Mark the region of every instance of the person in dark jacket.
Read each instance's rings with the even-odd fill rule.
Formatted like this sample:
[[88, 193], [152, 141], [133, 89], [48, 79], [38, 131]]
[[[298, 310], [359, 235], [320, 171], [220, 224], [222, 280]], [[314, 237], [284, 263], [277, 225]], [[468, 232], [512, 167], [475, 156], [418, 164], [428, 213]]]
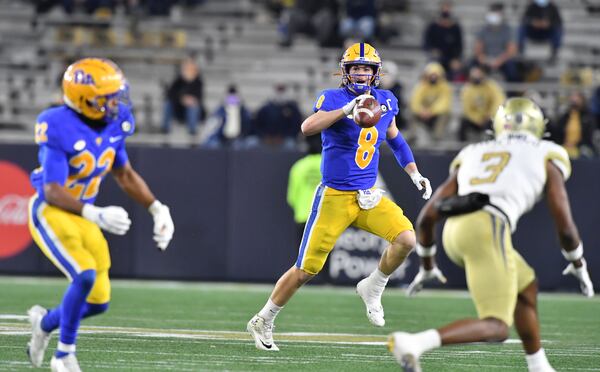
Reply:
[[274, 146], [282, 146], [288, 148], [292, 148], [295, 146], [296, 138], [299, 132], [303, 117], [296, 101], [287, 96], [287, 87], [283, 84], [276, 84], [274, 97], [267, 101], [258, 111], [254, 119], [253, 129], [263, 144]]
[[190, 134], [194, 136], [197, 132], [197, 128], [202, 112], [203, 82], [197, 65], [195, 61], [192, 57], [188, 57], [181, 62], [179, 75], [172, 83], [167, 91], [163, 117], [162, 129], [163, 133], [169, 133], [173, 116], [179, 119], [184, 119]]
[[207, 129], [212, 128], [212, 133], [206, 143], [206, 147], [221, 147], [244, 148], [253, 147], [257, 141], [249, 138], [252, 134], [252, 119], [250, 113], [243, 103], [242, 99], [235, 85], [229, 85], [227, 92], [222, 104], [207, 121]]
[[550, 60], [553, 61], [556, 59], [562, 40], [563, 33], [562, 20], [557, 6], [552, 1], [546, 0], [533, 0], [526, 8], [518, 34], [518, 42], [519, 52], [523, 55], [526, 39], [530, 39], [539, 42], [550, 41], [552, 49]]
[[452, 16], [452, 3], [449, 1], [443, 1], [440, 6], [440, 11], [438, 17], [429, 24], [424, 32], [423, 43], [423, 48], [426, 52], [431, 60], [437, 61], [444, 67], [445, 71], [451, 71], [451, 62], [455, 60], [460, 62], [463, 51], [463, 39], [461, 26]]

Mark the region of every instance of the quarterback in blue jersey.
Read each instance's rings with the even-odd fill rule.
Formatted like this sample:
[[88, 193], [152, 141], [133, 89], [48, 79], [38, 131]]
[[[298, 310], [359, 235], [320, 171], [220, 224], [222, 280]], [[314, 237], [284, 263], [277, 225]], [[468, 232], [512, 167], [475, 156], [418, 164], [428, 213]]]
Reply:
[[135, 122], [129, 106], [125, 101], [128, 83], [117, 65], [107, 59], [87, 58], [78, 61], [67, 68], [62, 81], [64, 105], [46, 110], [39, 115], [35, 129], [35, 141], [39, 146], [39, 167], [32, 172], [31, 180], [36, 192], [29, 204], [29, 228], [34, 240], [46, 256], [70, 281], [61, 303], [55, 308], [48, 310], [36, 304], [28, 311], [32, 334], [27, 350], [31, 363], [37, 367], [41, 366], [51, 333], [60, 327], [60, 337], [56, 352], [50, 363], [52, 371], [81, 371], [75, 354], [77, 333], [81, 319], [105, 312], [108, 308], [110, 297], [109, 269], [111, 264], [108, 246], [101, 230], [122, 236], [128, 231], [131, 222], [125, 209], [118, 206], [100, 207], [93, 205], [103, 179], [110, 171], [122, 189], [136, 201], [148, 209], [154, 220], [154, 238], [159, 249], [165, 250], [173, 236], [174, 227], [168, 207], [156, 199], [144, 181], [129, 163], [124, 140], [134, 132]]
[[[320, 272], [337, 239], [348, 226], [353, 225], [386, 239], [390, 244], [383, 253], [378, 268], [366, 278], [357, 284], [356, 290], [365, 304], [368, 319], [374, 326], [383, 326], [385, 322], [381, 298], [389, 277], [402, 263], [416, 244], [414, 228], [400, 207], [387, 198], [382, 198], [382, 190], [374, 188], [379, 160], [379, 147], [385, 138], [402, 168], [408, 173], [418, 190], [425, 190], [422, 198], [427, 199], [432, 195], [429, 180], [419, 173], [412, 152], [396, 126], [395, 117], [399, 110], [397, 100], [390, 91], [377, 89], [382, 64], [378, 53], [370, 44], [358, 43], [347, 48], [340, 62], [342, 84], [340, 88], [326, 90], [319, 95], [314, 107], [314, 113], [302, 123], [302, 132], [306, 135], [321, 133], [323, 145], [321, 169], [323, 178], [315, 193], [311, 214], [308, 219], [296, 263], [278, 281], [269, 299], [261, 311], [248, 322], [247, 329], [254, 339], [256, 347], [262, 350], [277, 351], [278, 347], [274, 344], [272, 332], [274, 319], [278, 313], [300, 287]], [[382, 116], [377, 124], [370, 128], [361, 128], [354, 122], [352, 114], [354, 108], [359, 101], [371, 95], [381, 104]]]

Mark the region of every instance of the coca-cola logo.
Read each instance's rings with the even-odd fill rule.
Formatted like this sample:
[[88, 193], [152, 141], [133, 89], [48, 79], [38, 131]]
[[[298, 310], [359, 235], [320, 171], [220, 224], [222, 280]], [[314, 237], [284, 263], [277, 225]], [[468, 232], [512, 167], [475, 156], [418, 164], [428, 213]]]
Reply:
[[20, 253], [30, 245], [31, 241], [31, 237], [28, 228], [28, 206], [29, 198], [34, 194], [34, 190], [30, 184], [27, 172], [17, 165], [11, 162], [5, 161], [0, 161], [0, 259], [8, 258], [16, 255]]
[[28, 214], [28, 205], [29, 199], [20, 195], [11, 194], [0, 197], [0, 225], [22, 225], [27, 224]]

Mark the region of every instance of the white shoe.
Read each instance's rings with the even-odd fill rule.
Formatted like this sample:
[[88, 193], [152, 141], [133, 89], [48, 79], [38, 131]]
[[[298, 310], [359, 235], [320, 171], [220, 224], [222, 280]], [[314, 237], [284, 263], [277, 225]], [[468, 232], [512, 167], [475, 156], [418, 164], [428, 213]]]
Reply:
[[82, 372], [75, 354], [71, 353], [66, 356], [61, 358], [56, 358], [56, 356], [53, 356], [50, 364], [52, 372]]
[[420, 366], [419, 359], [420, 355], [412, 349], [415, 342], [411, 334], [403, 332], [396, 332], [389, 335], [388, 342], [388, 350], [394, 355], [404, 372], [421, 372], [422, 370]]
[[255, 346], [260, 350], [273, 351], [279, 351], [279, 348], [275, 344], [273, 340], [273, 333], [274, 325], [271, 323], [266, 323], [264, 319], [258, 315], [255, 315], [247, 324], [247, 330], [252, 336], [255, 342]]
[[383, 307], [381, 303], [381, 294], [373, 300], [373, 296], [369, 296], [369, 291], [370, 291], [368, 278], [365, 278], [358, 283], [356, 287], [356, 291], [363, 301], [366, 307], [366, 311], [367, 317], [371, 324], [382, 328], [385, 324], [384, 313]]
[[33, 366], [37, 367], [41, 367], [44, 358], [44, 354], [49, 342], [51, 334], [42, 330], [41, 325], [42, 318], [47, 314], [47, 310], [41, 306], [37, 305], [33, 305], [27, 312], [31, 326], [31, 338], [28, 344], [27, 353]]

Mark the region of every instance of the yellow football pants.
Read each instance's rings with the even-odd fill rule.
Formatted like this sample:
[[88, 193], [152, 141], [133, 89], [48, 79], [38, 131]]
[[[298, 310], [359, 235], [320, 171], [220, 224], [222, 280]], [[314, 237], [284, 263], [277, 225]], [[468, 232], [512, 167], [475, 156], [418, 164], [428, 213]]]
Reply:
[[323, 267], [326, 260], [336, 241], [345, 229], [351, 225], [372, 233], [392, 243], [400, 233], [409, 230], [413, 230], [412, 224], [403, 213], [402, 209], [389, 199], [384, 197], [376, 207], [365, 211], [359, 207], [356, 197], [356, 191], [341, 191], [320, 184], [316, 191], [311, 212], [307, 221], [295, 266], [311, 275], [316, 275]]
[[446, 222], [443, 231], [443, 243], [446, 253], [453, 262], [465, 269], [467, 284], [480, 319], [491, 317], [498, 318], [510, 326], [513, 322], [514, 311], [518, 293], [527, 287], [535, 278], [534, 271], [514, 248], [512, 244], [510, 227], [504, 220], [486, 211], [481, 210], [476, 212], [450, 218]]
[[93, 287], [87, 299], [88, 303], [100, 304], [108, 302], [110, 298], [110, 283], [108, 273], [111, 263], [108, 245], [101, 231], [97, 225], [79, 216], [50, 205], [40, 199], [35, 194], [31, 199], [29, 205], [29, 228], [34, 241], [50, 261], [71, 281], [73, 277], [86, 270], [96, 270], [96, 279]]

